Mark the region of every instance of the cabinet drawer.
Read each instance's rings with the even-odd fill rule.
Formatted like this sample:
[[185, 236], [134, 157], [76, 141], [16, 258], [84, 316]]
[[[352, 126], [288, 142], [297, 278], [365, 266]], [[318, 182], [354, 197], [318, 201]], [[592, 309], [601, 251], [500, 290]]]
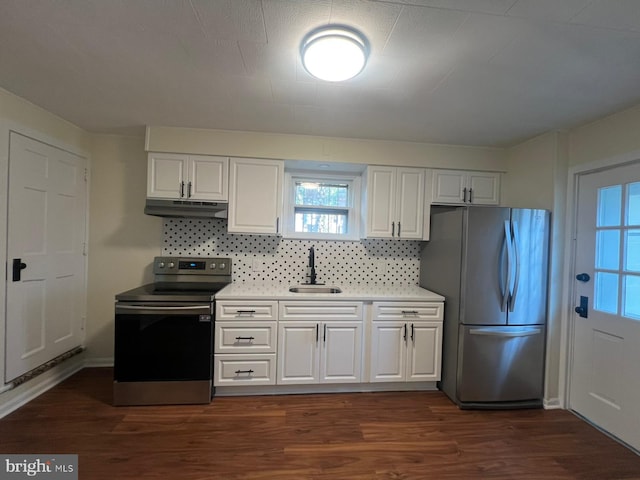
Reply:
[[318, 320], [322, 321], [339, 320], [362, 320], [362, 302], [342, 302], [320, 301], [296, 301], [294, 302], [281, 302], [280, 307], [280, 320]]
[[216, 320], [277, 320], [278, 314], [278, 301], [252, 301], [248, 302], [240, 301], [225, 301], [216, 301]]
[[275, 353], [276, 350], [277, 326], [277, 321], [240, 321], [236, 322], [224, 321], [216, 322], [215, 333], [215, 353]]
[[439, 302], [407, 302], [389, 303], [373, 302], [373, 321], [400, 320], [443, 320], [443, 303]]
[[214, 356], [214, 385], [219, 386], [242, 385], [275, 385], [275, 376], [276, 354], [245, 355], [220, 354]]

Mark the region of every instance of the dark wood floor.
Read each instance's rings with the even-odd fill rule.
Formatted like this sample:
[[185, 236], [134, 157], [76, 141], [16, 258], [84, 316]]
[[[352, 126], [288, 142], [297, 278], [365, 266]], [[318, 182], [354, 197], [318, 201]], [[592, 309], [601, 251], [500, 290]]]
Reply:
[[568, 412], [559, 410], [493, 411], [460, 411], [439, 392], [308, 395], [215, 398], [208, 406], [111, 407], [112, 370], [108, 369], [86, 369], [0, 421], [0, 453], [78, 453], [80, 478], [88, 480], [145, 479], [303, 480], [442, 479], [640, 479], [640, 457], [617, 443]]

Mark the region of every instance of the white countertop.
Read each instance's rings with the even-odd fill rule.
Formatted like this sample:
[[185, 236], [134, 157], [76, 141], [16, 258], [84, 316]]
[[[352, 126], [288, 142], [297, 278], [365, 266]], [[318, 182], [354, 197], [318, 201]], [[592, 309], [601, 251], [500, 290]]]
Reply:
[[444, 297], [440, 295], [415, 285], [325, 285], [330, 287], [334, 286], [341, 289], [342, 293], [297, 293], [289, 292], [289, 288], [296, 284], [250, 283], [232, 283], [215, 294], [216, 300], [320, 300], [330, 300], [339, 301], [343, 300], [356, 301], [422, 301], [439, 302], [444, 301]]

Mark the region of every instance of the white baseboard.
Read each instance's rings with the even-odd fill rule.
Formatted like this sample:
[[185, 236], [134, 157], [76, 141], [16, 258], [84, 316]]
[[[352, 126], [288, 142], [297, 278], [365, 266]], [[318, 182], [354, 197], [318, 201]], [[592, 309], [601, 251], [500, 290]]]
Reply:
[[67, 378], [79, 371], [85, 367], [85, 361], [82, 355], [73, 357], [30, 380], [10, 390], [6, 391], [0, 395], [0, 418], [4, 417], [36, 398], [43, 393], [57, 385]]
[[103, 358], [86, 358], [84, 363], [84, 367], [88, 368], [103, 367], [113, 367], [114, 363], [113, 357], [105, 357]]
[[549, 399], [544, 399], [543, 404], [545, 410], [562, 409], [562, 406], [559, 398], [551, 398]]
[[294, 385], [260, 386], [216, 386], [215, 396], [235, 396], [268, 395], [305, 394], [324, 393], [355, 393], [413, 391], [437, 391], [436, 382], [414, 382], [384, 383], [336, 384], [316, 384]]

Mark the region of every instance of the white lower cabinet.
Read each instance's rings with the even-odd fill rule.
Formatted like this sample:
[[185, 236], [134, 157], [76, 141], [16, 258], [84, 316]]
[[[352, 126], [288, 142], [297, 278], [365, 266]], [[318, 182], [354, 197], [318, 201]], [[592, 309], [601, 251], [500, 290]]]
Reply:
[[362, 337], [363, 333], [362, 312], [362, 303], [358, 302], [280, 302], [280, 318], [278, 328], [278, 361], [277, 384], [355, 383], [361, 382], [362, 360]]
[[440, 379], [443, 308], [443, 302], [374, 302], [365, 309], [363, 302], [322, 300], [278, 301], [250, 300], [232, 301], [216, 301], [216, 312], [214, 360], [214, 385], [219, 386], [342, 384], [353, 384], [373, 382], [433, 382]]
[[399, 382], [432, 381], [440, 380], [443, 308], [443, 304], [438, 302], [422, 302], [408, 303], [392, 302], [386, 303], [374, 302], [371, 335], [370, 358], [370, 382]]
[[216, 318], [214, 338], [214, 385], [219, 386], [246, 385], [274, 385], [276, 381], [277, 314], [279, 304], [274, 301], [217, 301], [216, 306]]

